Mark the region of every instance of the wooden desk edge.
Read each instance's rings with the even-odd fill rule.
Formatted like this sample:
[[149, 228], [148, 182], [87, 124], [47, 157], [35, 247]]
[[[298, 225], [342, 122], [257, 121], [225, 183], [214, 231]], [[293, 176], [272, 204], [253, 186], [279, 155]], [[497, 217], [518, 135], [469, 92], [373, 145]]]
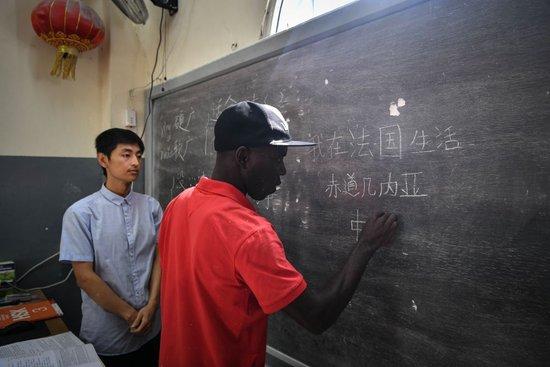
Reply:
[[[50, 319], [44, 321], [51, 335], [55, 335], [63, 333], [69, 331], [66, 325], [61, 318], [62, 317], [58, 317]], [[37, 291], [32, 292], [38, 295], [43, 299], [47, 299], [47, 298], [41, 290], [37, 290]]]

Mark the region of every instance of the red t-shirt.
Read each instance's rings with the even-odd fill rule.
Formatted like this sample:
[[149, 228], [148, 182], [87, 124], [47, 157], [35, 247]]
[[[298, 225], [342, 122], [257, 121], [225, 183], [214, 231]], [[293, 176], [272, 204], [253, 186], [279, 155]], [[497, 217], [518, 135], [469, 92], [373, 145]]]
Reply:
[[287, 261], [282, 244], [270, 223], [256, 212], [254, 208], [242, 193], [230, 184], [202, 177], [196, 186], [186, 190], [171, 201], [165, 212], [159, 235], [159, 247], [162, 273], [161, 284], [161, 306], [162, 326], [160, 360], [160, 367], [186, 366], [197, 367], [265, 366], [267, 315], [279, 311], [299, 296], [306, 289], [306, 283], [300, 273]]

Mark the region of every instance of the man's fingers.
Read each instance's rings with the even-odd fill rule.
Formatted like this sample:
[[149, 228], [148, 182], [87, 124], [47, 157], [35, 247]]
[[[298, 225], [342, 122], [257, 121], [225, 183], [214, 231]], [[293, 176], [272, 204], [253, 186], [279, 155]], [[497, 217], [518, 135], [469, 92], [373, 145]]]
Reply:
[[364, 223], [361, 234], [361, 240], [365, 240], [379, 246], [383, 245], [389, 242], [391, 237], [397, 226], [397, 217], [395, 214], [381, 211], [376, 213], [373, 217], [371, 217]]
[[385, 246], [389, 246], [393, 241], [397, 232], [397, 223], [395, 222], [393, 222], [390, 228], [384, 238], [382, 245]]
[[141, 322], [139, 326], [140, 329], [142, 329], [149, 324], [149, 317], [143, 317]]
[[389, 214], [386, 218], [385, 222], [384, 223], [384, 227], [389, 228], [393, 224], [391, 223], [396, 223], [397, 219], [397, 216], [394, 214]]
[[142, 319], [142, 323], [135, 329], [134, 330], [135, 333], [144, 333], [148, 330], [150, 326], [150, 322], [144, 318]]
[[387, 214], [383, 212], [379, 213], [376, 214], [376, 215], [366, 222], [365, 230], [369, 226], [371, 231], [377, 231], [382, 227], [385, 220]]
[[136, 328], [141, 322], [143, 318], [143, 314], [138, 312], [138, 314], [135, 319], [133, 323], [131, 324], [131, 328]]
[[382, 212], [381, 215], [380, 215], [376, 217], [376, 221], [383, 224], [386, 220], [389, 214], [389, 213]]
[[385, 213], [385, 214], [377, 219], [376, 228], [377, 230], [381, 232], [380, 234], [381, 236], [385, 236], [386, 232], [390, 229], [392, 222], [393, 224], [396, 220], [396, 216], [393, 214], [389, 213]]
[[133, 332], [137, 333], [141, 333], [146, 325], [145, 318], [142, 318], [140, 323], [139, 324], [135, 326], [133, 324], [132, 328]]

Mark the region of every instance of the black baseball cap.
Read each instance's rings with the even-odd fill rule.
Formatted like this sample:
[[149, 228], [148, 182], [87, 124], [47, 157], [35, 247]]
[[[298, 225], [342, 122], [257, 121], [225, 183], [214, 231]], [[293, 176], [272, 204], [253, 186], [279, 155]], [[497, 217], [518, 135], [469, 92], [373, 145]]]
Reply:
[[241, 146], [249, 147], [272, 146], [313, 146], [317, 143], [292, 140], [287, 123], [279, 110], [272, 106], [265, 104], [261, 104], [249, 101], [242, 101], [230, 106], [223, 111], [217, 119], [214, 130], [215, 136], [214, 145], [215, 151], [223, 151], [234, 150]]

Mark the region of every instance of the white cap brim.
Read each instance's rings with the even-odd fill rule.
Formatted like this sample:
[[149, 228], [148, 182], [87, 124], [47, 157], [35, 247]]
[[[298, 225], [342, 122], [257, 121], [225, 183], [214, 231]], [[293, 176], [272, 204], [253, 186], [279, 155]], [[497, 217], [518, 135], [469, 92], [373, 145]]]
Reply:
[[274, 140], [270, 142], [270, 145], [279, 146], [292, 146], [296, 147], [305, 146], [313, 146], [317, 145], [317, 143], [311, 142], [292, 140]]

